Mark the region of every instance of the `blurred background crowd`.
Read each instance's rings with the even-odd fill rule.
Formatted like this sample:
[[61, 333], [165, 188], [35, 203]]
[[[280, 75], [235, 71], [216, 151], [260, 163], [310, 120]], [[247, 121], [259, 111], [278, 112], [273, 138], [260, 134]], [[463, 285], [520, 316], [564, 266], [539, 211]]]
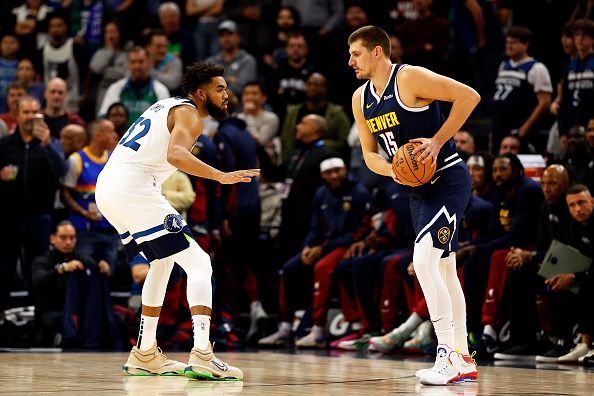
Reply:
[[[481, 103], [454, 140], [471, 172], [473, 195], [460, 226], [461, 249], [456, 256], [467, 300], [469, 340], [482, 358], [594, 363], [592, 344], [594, 276], [586, 269], [593, 255], [594, 119], [594, 0], [395, 0], [377, 1], [321, 0], [63, 0], [4, 1], [0, 22], [0, 346], [105, 349], [128, 349], [137, 332], [141, 289], [150, 264], [140, 257], [126, 258], [117, 233], [97, 209], [93, 196], [96, 179], [113, 149], [142, 112], [158, 100], [179, 94], [184, 66], [203, 59], [223, 65], [230, 93], [230, 118], [219, 122], [207, 118], [205, 130], [192, 149], [198, 158], [222, 170], [262, 168], [260, 180], [235, 186], [226, 186], [177, 172], [161, 187], [164, 195], [187, 221], [201, 247], [212, 256], [214, 293], [213, 340], [228, 348], [293, 344], [299, 347], [422, 353], [436, 344], [424, 299], [411, 265], [413, 239], [407, 189], [368, 171], [363, 161], [351, 109], [352, 92], [360, 85], [348, 63], [347, 37], [357, 28], [374, 23], [390, 34], [392, 62], [423, 66], [472, 86], [482, 95]], [[186, 349], [192, 336], [185, 291], [185, 274], [177, 265], [169, 284], [158, 336], [162, 347]], [[550, 251], [575, 254], [582, 267], [547, 275], [538, 273]]]

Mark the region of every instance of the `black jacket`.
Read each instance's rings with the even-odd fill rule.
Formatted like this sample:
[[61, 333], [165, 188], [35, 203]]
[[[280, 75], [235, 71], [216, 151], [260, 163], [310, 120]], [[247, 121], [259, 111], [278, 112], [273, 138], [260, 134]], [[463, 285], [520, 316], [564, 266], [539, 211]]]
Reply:
[[7, 165], [15, 165], [19, 167], [16, 179], [8, 182], [0, 181], [0, 218], [4, 220], [14, 220], [24, 216], [34, 216], [50, 212], [53, 207], [56, 193], [59, 183], [59, 179], [65, 172], [65, 161], [56, 140], [44, 148], [39, 140], [35, 138], [26, 144], [21, 137], [18, 126], [13, 134], [0, 139], [0, 170]]

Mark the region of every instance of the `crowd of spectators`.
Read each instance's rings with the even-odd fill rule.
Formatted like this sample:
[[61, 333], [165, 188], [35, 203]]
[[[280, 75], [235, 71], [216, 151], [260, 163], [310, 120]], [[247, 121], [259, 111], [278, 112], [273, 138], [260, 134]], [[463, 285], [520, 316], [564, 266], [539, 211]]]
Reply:
[[[481, 104], [454, 140], [471, 173], [473, 195], [460, 226], [457, 262], [467, 301], [469, 340], [483, 358], [594, 363], [592, 340], [594, 313], [589, 304], [594, 293], [594, 271], [564, 272], [543, 278], [537, 272], [559, 243], [587, 258], [593, 258], [594, 118], [594, 6], [586, 0], [536, 2], [504, 0], [396, 0], [376, 2], [349, 0], [178, 0], [172, 1], [8, 0], [0, 17], [0, 316], [1, 346], [56, 346], [95, 349], [128, 347], [137, 325], [140, 292], [150, 264], [140, 256], [126, 258], [116, 232], [96, 209], [94, 183], [113, 149], [142, 112], [158, 100], [179, 94], [183, 67], [201, 59], [224, 65], [232, 116], [225, 121], [205, 120], [205, 130], [191, 151], [202, 160], [222, 170], [261, 167], [261, 177], [247, 184], [224, 186], [177, 171], [163, 186], [163, 194], [187, 221], [201, 247], [214, 258], [214, 339], [233, 349], [248, 341], [263, 347], [294, 342], [297, 347], [325, 347], [382, 352], [427, 350], [435, 341], [424, 298], [411, 265], [413, 236], [406, 189], [368, 171], [362, 159], [351, 110], [351, 95], [360, 83], [349, 66], [347, 38], [356, 29], [370, 23], [384, 28], [391, 37], [391, 61], [424, 66], [474, 87], [482, 96]], [[191, 339], [182, 269], [176, 268], [169, 284], [159, 338], [165, 343], [182, 346]], [[35, 319], [29, 339], [9, 332], [11, 312], [25, 305], [35, 305]], [[545, 172], [529, 170], [523, 166], [535, 157], [544, 159]], [[350, 333], [340, 338], [328, 328], [337, 320]]]

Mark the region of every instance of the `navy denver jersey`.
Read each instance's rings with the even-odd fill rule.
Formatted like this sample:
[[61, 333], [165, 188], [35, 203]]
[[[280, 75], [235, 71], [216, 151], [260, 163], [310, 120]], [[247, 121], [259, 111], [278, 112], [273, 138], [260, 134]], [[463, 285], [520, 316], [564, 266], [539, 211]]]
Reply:
[[[417, 244], [427, 234], [431, 235], [433, 246], [449, 253], [458, 250], [458, 226], [462, 218], [470, 196], [470, 177], [467, 167], [456, 152], [454, 139], [449, 139], [442, 147], [438, 156], [436, 174], [431, 181], [421, 186], [410, 188], [409, 192], [411, 216]], [[434, 101], [424, 107], [411, 108], [403, 104], [399, 96], [396, 75], [405, 65], [393, 64], [388, 83], [381, 97], [375, 93], [369, 80], [364, 86], [361, 97], [361, 105], [365, 119], [370, 131], [380, 146], [386, 153], [391, 161], [398, 148], [415, 138], [431, 138], [440, 129], [444, 122], [439, 103]]]
[[[399, 70], [406, 66], [393, 64], [388, 83], [381, 97], [376, 94], [373, 88], [373, 84], [369, 80], [363, 87], [361, 98], [361, 104], [364, 117], [370, 131], [380, 146], [388, 156], [391, 161], [398, 148], [415, 138], [431, 138], [441, 127], [444, 121], [439, 102], [434, 101], [424, 107], [412, 108], [405, 105], [399, 98], [396, 76]], [[438, 156], [437, 165], [437, 170], [444, 169], [454, 164], [462, 161], [456, 152], [454, 139], [450, 139], [442, 147]]]

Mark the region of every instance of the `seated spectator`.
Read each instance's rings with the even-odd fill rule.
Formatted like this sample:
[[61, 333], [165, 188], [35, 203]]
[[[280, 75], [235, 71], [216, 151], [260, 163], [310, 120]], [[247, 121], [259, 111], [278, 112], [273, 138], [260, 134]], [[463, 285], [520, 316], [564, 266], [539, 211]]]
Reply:
[[50, 242], [53, 248], [35, 258], [32, 265], [35, 294], [35, 314], [42, 331], [42, 346], [56, 346], [91, 349], [118, 349], [122, 347], [113, 314], [107, 278], [110, 274], [110, 266], [104, 261], [97, 263], [89, 257], [79, 254], [76, 248], [77, 239], [76, 230], [70, 222], [64, 221], [57, 224], [50, 237]]
[[499, 147], [499, 155], [503, 155], [509, 153], [514, 155], [518, 155], [520, 153], [521, 141], [516, 135], [510, 135], [503, 138]]
[[274, 137], [277, 135], [279, 127], [279, 117], [274, 113], [265, 109], [264, 106], [267, 100], [267, 96], [264, 92], [262, 86], [257, 82], [248, 82], [244, 85], [241, 97], [242, 105], [242, 111], [236, 116], [246, 122], [247, 128], [257, 145], [264, 146]]
[[470, 156], [466, 162], [470, 173], [471, 178], [472, 194], [490, 202], [492, 199], [495, 187], [492, 180], [491, 159], [489, 155], [484, 153], [477, 153]]
[[27, 95], [26, 89], [22, 83], [18, 82], [14, 82], [9, 85], [7, 89], [6, 100], [8, 108], [8, 112], [0, 114], [0, 118], [6, 123], [6, 127], [9, 134], [13, 133], [18, 123], [17, 119], [18, 117], [18, 106], [19, 100], [23, 97]]
[[247, 82], [256, 80], [257, 76], [256, 61], [254, 57], [246, 51], [240, 48], [241, 38], [237, 31], [237, 24], [231, 20], [224, 20], [218, 27], [219, 39], [221, 51], [206, 60], [226, 67], [224, 77], [227, 82], [229, 89], [238, 96], [242, 93], [243, 87]]
[[45, 107], [45, 100], [44, 96], [45, 88], [45, 84], [41, 82], [38, 82], [38, 77], [36, 73], [31, 60], [26, 58], [19, 61], [16, 74], [17, 81], [21, 83], [26, 89], [28, 95], [33, 97], [39, 100], [42, 106]]
[[276, 15], [274, 30], [270, 36], [266, 37], [267, 41], [262, 44], [262, 50], [263, 54], [262, 59], [263, 64], [267, 67], [267, 70], [273, 70], [277, 68], [279, 63], [287, 58], [287, 54], [285, 49], [288, 36], [290, 32], [298, 31], [300, 26], [300, 16], [298, 12], [294, 7], [288, 6], [281, 6]]
[[77, 114], [67, 110], [66, 105], [68, 94], [66, 82], [60, 78], [56, 77], [48, 81], [44, 95], [46, 102], [46, 107], [41, 111], [44, 116], [44, 120], [49, 126], [52, 137], [56, 138], [60, 138], [60, 132], [66, 125], [75, 124], [85, 127], [85, 124], [81, 117]]
[[[8, 85], [16, 79], [16, 75], [18, 60], [17, 58], [19, 50], [19, 42], [15, 34], [5, 33], [0, 40], [0, 98], [6, 97]], [[0, 113], [4, 113], [8, 110], [6, 102], [4, 100], [0, 100]]]
[[473, 135], [469, 131], [460, 130], [454, 135], [454, 139], [456, 144], [456, 150], [460, 155], [461, 153], [464, 160], [475, 152], [475, 144]]
[[72, 154], [82, 149], [87, 143], [87, 132], [85, 128], [77, 124], [70, 124], [61, 129], [60, 136], [60, 142], [63, 149], [66, 160]]
[[326, 77], [319, 73], [313, 73], [307, 80], [305, 87], [306, 100], [302, 103], [288, 106], [286, 116], [281, 131], [281, 160], [287, 160], [295, 148], [295, 137], [293, 132], [296, 126], [306, 114], [316, 114], [325, 118], [328, 126], [327, 132], [324, 136], [324, 144], [330, 149], [339, 154], [346, 159], [348, 156], [348, 149], [347, 138], [349, 133], [350, 125], [348, 117], [341, 106], [332, 103], [327, 100], [327, 82]]
[[162, 193], [175, 210], [179, 213], [187, 220], [187, 211], [195, 200], [196, 194], [193, 189], [190, 179], [186, 174], [179, 170], [177, 170], [162, 184]]
[[567, 151], [563, 159], [563, 163], [569, 172], [572, 181], [589, 186], [594, 184], [594, 154], [589, 150], [584, 127], [580, 126], [575, 126], [570, 129], [566, 136]]
[[180, 58], [175, 56], [167, 50], [168, 40], [166, 35], [163, 31], [153, 30], [146, 35], [145, 40], [145, 47], [152, 63], [151, 76], [165, 85], [169, 90], [171, 95], [177, 95], [180, 91], [181, 80], [183, 69], [183, 64]]
[[290, 321], [296, 309], [311, 306], [313, 294], [313, 326], [310, 333], [296, 341], [296, 347], [325, 347], [326, 341], [324, 330], [329, 302], [331, 296], [333, 275], [334, 271], [351, 244], [363, 238], [367, 231], [371, 196], [366, 188], [360, 183], [348, 179], [346, 167], [342, 159], [335, 157], [321, 161], [320, 171], [325, 184], [317, 189], [314, 199], [314, 209], [309, 232], [304, 241], [302, 251], [290, 259], [283, 265], [282, 274], [279, 331], [258, 341], [259, 345], [276, 345], [287, 341], [291, 334]]
[[31, 58], [39, 48], [43, 47], [48, 40], [48, 17], [53, 10], [51, 7], [38, 0], [27, 0], [21, 5], [11, 10], [14, 17], [14, 30], [20, 42], [25, 57]]
[[150, 76], [150, 61], [147, 51], [141, 47], [134, 47], [128, 53], [128, 63], [129, 77], [123, 78], [110, 85], [106, 93], [97, 116], [100, 117], [106, 115], [109, 108], [113, 103], [120, 102], [129, 110], [128, 126], [132, 124], [140, 115], [154, 103], [160, 100], [170, 97], [169, 89], [164, 85]]
[[[95, 103], [95, 112], [99, 110], [107, 90], [109, 86], [125, 76], [128, 69], [128, 56], [126, 52], [124, 39], [121, 27], [117, 22], [111, 21], [106, 24], [104, 28], [104, 46], [96, 51], [90, 59], [89, 70], [93, 73], [89, 76], [95, 76], [99, 78], [97, 86], [97, 91], [94, 99]], [[85, 82], [85, 91], [83, 94], [84, 99], [89, 100], [90, 88], [90, 82]]]
[[586, 128], [586, 139], [588, 143], [588, 148], [590, 152], [590, 153], [594, 155], [594, 117], [589, 120], [587, 125]]
[[178, 5], [172, 1], [162, 2], [158, 9], [158, 13], [159, 23], [164, 32], [167, 36], [168, 42], [168, 51], [181, 59], [184, 65], [189, 65], [197, 60], [196, 49], [193, 36], [181, 26], [181, 11]]

